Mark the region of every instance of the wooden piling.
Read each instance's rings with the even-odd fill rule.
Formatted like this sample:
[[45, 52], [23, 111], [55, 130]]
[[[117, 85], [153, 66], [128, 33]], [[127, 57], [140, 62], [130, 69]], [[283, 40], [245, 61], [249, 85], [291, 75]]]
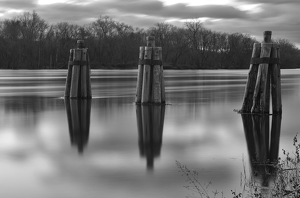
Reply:
[[86, 48], [87, 52], [86, 56], [87, 60], [87, 71], [86, 76], [87, 74], [87, 97], [88, 99], [92, 98], [91, 83], [91, 74], [90, 61], [88, 52], [88, 48]]
[[[282, 109], [281, 90], [281, 82], [280, 65], [278, 64], [272, 64], [270, 69], [271, 73], [270, 80], [271, 78], [271, 86], [272, 104], [272, 110], [273, 114], [278, 114], [282, 113]], [[278, 46], [276, 45], [275, 44], [272, 48], [271, 53], [271, 57], [274, 58], [280, 58], [280, 50]]]
[[144, 64], [141, 63], [142, 60], [144, 60], [145, 48], [143, 45], [141, 48], [140, 46], [139, 57], [138, 74], [137, 80], [136, 97], [135, 102], [137, 103], [141, 103], [142, 94], [143, 80]]
[[147, 47], [155, 47], [155, 37], [153, 36], [147, 36], [146, 39], [147, 45], [146, 43]]
[[[251, 111], [252, 106], [253, 102], [253, 96], [255, 88], [256, 81], [257, 77], [258, 69], [259, 64], [251, 63], [250, 66], [248, 74], [248, 77], [243, 101], [242, 108], [240, 111], [242, 113], [250, 113]], [[260, 56], [261, 48], [261, 44], [259, 43], [254, 43], [253, 45], [252, 58], [259, 58]]]
[[165, 98], [164, 81], [163, 76], [162, 55], [162, 51], [161, 47], [155, 47], [155, 38], [152, 36], [147, 37], [147, 42], [146, 47], [140, 47], [139, 59], [138, 72], [137, 82], [136, 95], [135, 101], [138, 105], [139, 103], [146, 104], [154, 103], [157, 104], [161, 104], [165, 103]]
[[66, 82], [65, 95], [66, 98], [70, 97], [71, 98], [91, 98], [92, 96], [91, 91], [90, 70], [88, 53], [88, 49], [83, 47], [83, 40], [78, 40], [77, 43], [77, 48], [75, 49], [70, 50], [70, 54], [68, 68], [68, 74]]
[[70, 97], [70, 90], [71, 86], [72, 72], [73, 64], [71, 63], [73, 60], [73, 56], [74, 52], [72, 48], [70, 51], [70, 52], [68, 64], [68, 69], [66, 83], [65, 88], [66, 86], [65, 91], [65, 95], [63, 96], [67, 97]]
[[81, 91], [80, 92], [80, 97], [83, 98], [87, 98], [87, 90], [88, 82], [87, 75], [88, 71], [87, 64], [87, 57], [86, 59], [87, 53], [87, 49], [83, 49], [81, 53], [81, 61], [83, 62], [80, 69], [81, 69], [80, 83], [81, 81], [80, 87]]
[[[251, 111], [253, 113], [259, 113], [257, 112], [264, 113], [269, 113], [270, 103], [270, 77], [269, 64], [267, 63], [263, 63], [259, 65], [259, 67], [258, 74], [256, 83], [255, 88], [253, 100], [253, 105]], [[271, 31], [265, 31], [264, 34], [264, 41], [261, 45], [261, 51], [260, 58], [270, 58], [272, 45], [271, 40]]]
[[[281, 93], [280, 66], [280, 62], [279, 47], [276, 45], [271, 43], [271, 31], [264, 31], [264, 40], [261, 44], [261, 48], [259, 48], [259, 44], [254, 44], [250, 67], [248, 75], [248, 80], [246, 86], [242, 108], [239, 112], [242, 113], [250, 113], [269, 114], [270, 108], [270, 90], [272, 95], [272, 114], [282, 114]], [[255, 86], [253, 85], [255, 80]]]
[[[143, 78], [143, 82], [142, 99], [142, 103], [147, 103], [152, 102], [151, 99], [150, 93], [151, 87], [151, 65], [149, 64], [145, 64], [144, 67]], [[153, 48], [151, 47], [145, 47], [144, 61], [145, 60], [151, 60], [152, 58], [152, 52]]]
[[[80, 65], [78, 63], [73, 65], [72, 75], [71, 86], [70, 94], [70, 98], [78, 98], [79, 96], [80, 76]], [[73, 61], [74, 61], [78, 62], [81, 61], [82, 51], [83, 50], [75, 49], [74, 52], [74, 56]]]
[[[158, 64], [154, 64], [153, 69], [153, 77], [152, 84], [153, 102], [156, 103], [161, 103], [161, 98], [162, 100], [161, 93], [161, 66]], [[153, 60], [160, 60], [159, 48], [158, 47], [154, 47], [153, 50]]]
[[[163, 68], [163, 64], [161, 64], [160, 68], [161, 76], [160, 74], [161, 78], [161, 103], [165, 103], [166, 99], [165, 101], [165, 90], [164, 75]], [[159, 47], [159, 60], [162, 61], [162, 49], [163, 48]]]

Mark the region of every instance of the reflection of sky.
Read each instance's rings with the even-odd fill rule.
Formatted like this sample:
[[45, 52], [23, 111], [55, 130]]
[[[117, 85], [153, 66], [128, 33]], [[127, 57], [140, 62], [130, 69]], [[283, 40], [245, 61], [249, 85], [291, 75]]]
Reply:
[[[77, 150], [71, 147], [66, 113], [63, 100], [58, 98], [45, 98], [29, 94], [26, 98], [18, 97], [1, 97], [0, 102], [0, 174], [2, 179], [0, 183], [1, 194], [5, 197], [17, 197], [21, 195], [25, 197], [93, 197], [100, 194], [104, 197], [184, 197], [189, 193], [181, 186], [186, 185], [185, 178], [179, 174], [174, 160], [176, 160], [198, 171], [203, 182], [213, 181], [212, 190], [225, 191], [229, 189], [239, 189], [240, 172], [242, 168], [241, 156], [247, 157], [247, 150], [241, 117], [232, 110], [240, 108], [243, 94], [242, 84], [245, 83], [246, 71], [235, 71], [231, 74], [218, 71], [214, 74], [208, 71], [204, 72], [206, 80], [212, 80], [207, 76], [220, 76], [210, 85], [213, 90], [222, 90], [212, 92], [208, 86], [205, 91], [200, 90], [196, 93], [185, 92], [178, 82], [174, 85], [177, 73], [173, 71], [166, 71], [166, 85], [175, 87], [181, 94], [167, 88], [167, 99], [171, 105], [166, 105], [163, 135], [163, 140], [160, 157], [155, 159], [153, 172], [147, 172], [145, 158], [141, 158], [139, 153], [136, 110], [133, 97], [122, 97], [122, 91], [118, 92], [118, 82], [128, 90], [135, 90], [135, 71], [126, 71], [121, 82], [113, 78], [109, 81], [99, 77], [99, 73], [94, 72], [93, 81], [109, 84], [111, 80], [114, 86], [109, 90], [117, 97], [111, 98], [107, 94], [105, 98], [94, 93], [108, 93], [99, 88], [93, 92], [95, 97], [92, 102], [89, 141], [83, 155], [78, 155]], [[298, 99], [299, 95], [299, 84], [292, 72], [282, 71], [290, 74], [289, 80], [283, 78], [283, 108], [281, 142], [281, 148], [291, 148], [292, 139], [298, 128], [298, 122], [294, 119], [299, 111]], [[184, 87], [190, 82], [184, 81], [190, 78], [191, 72], [186, 71], [179, 76], [189, 76], [180, 78]], [[238, 79], [236, 84], [231, 84], [232, 88], [219, 89], [217, 81], [224, 85]], [[195, 93], [200, 99], [204, 95], [209, 98], [204, 101], [185, 98]], [[63, 86], [63, 81], [52, 79], [59, 87]], [[118, 77], [118, 73], [107, 71], [104, 76], [114, 75]], [[57, 96], [64, 90], [56, 88], [53, 94]], [[229, 96], [238, 91], [236, 99]], [[199, 84], [189, 84], [190, 89]], [[11, 95], [19, 95], [14, 91]], [[104, 85], [95, 84], [95, 87]], [[205, 77], [200, 74], [200, 79]], [[19, 190], [14, 190], [17, 185]], [[240, 75], [245, 76], [241, 80]], [[42, 80], [41, 86], [45, 85]], [[218, 95], [218, 99], [213, 98]]]

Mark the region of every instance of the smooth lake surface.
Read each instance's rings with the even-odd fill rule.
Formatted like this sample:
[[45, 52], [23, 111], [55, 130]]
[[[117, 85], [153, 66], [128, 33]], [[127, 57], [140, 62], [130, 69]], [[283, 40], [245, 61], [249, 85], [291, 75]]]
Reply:
[[[198, 171], [200, 180], [205, 184], [212, 182], [210, 189], [221, 191], [230, 198], [230, 189], [240, 191], [240, 179], [243, 168], [242, 158], [246, 160], [246, 170], [250, 172], [249, 158], [253, 155], [253, 147], [259, 147], [266, 144], [255, 141], [262, 138], [250, 137], [245, 125], [248, 121], [232, 110], [241, 108], [247, 77], [247, 70], [207, 70], [165, 71], [166, 98], [168, 106], [152, 108], [134, 105], [137, 70], [92, 70], [92, 89], [93, 99], [89, 101], [63, 100], [66, 70], [42, 70], [38, 71], [24, 70], [1, 70], [0, 77], [0, 197], [7, 198], [131, 198], [182, 198], [193, 193], [182, 187], [187, 185], [186, 178], [182, 176], [176, 164], [176, 160], [191, 169]], [[271, 154], [282, 156], [281, 149], [291, 150], [293, 138], [300, 130], [300, 70], [282, 70], [282, 90], [283, 112], [275, 142], [269, 148]], [[269, 125], [280, 122], [270, 116], [267, 120]], [[263, 148], [258, 148], [264, 153], [269, 153]], [[267, 142], [274, 142], [265, 136]]]

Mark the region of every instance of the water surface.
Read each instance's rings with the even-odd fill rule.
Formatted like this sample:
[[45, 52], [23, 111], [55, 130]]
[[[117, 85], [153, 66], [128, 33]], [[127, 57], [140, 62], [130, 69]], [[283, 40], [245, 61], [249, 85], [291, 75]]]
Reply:
[[[240, 175], [243, 168], [242, 159], [246, 159], [246, 170], [252, 170], [249, 160], [253, 154], [253, 147], [257, 144], [260, 150], [268, 150], [268, 148], [260, 148], [259, 145], [266, 145], [272, 135], [265, 137], [265, 143], [258, 143], [254, 132], [252, 137], [247, 131], [246, 123], [253, 122], [248, 118], [243, 118], [232, 110], [241, 108], [247, 74], [247, 70], [213, 70], [197, 71], [193, 70], [179, 71], [165, 70], [166, 98], [168, 104], [164, 107], [143, 107], [134, 105], [137, 70], [92, 70], [92, 91], [93, 97], [92, 101], [63, 100], [66, 70], [43, 70], [39, 71], [23, 70], [2, 70], [0, 76], [0, 174], [1, 178], [0, 185], [1, 197], [14, 198], [48, 198], [61, 197], [65, 198], [124, 197], [141, 197], [145, 198], [162, 197], [184, 197], [193, 193], [182, 187], [188, 184], [179, 172], [175, 160], [199, 172], [202, 183], [212, 182], [211, 189], [221, 191], [230, 196], [230, 189], [240, 190]], [[300, 112], [300, 86], [300, 70], [282, 70], [282, 90], [283, 110], [277, 140], [271, 150], [279, 150], [279, 156], [282, 156], [281, 148], [292, 149], [292, 141], [300, 126], [298, 119]], [[269, 117], [263, 122], [271, 128], [273, 118]]]

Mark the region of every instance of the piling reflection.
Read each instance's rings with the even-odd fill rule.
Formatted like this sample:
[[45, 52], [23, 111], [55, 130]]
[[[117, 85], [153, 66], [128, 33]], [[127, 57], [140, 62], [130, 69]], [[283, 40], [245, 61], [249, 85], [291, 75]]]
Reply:
[[162, 143], [162, 138], [164, 121], [165, 111], [165, 105], [156, 105], [152, 106], [148, 105], [144, 106], [145, 105], [136, 105], [136, 109], [137, 123], [139, 138], [139, 148], [141, 157], [145, 157], [147, 161], [147, 170], [153, 170], [154, 166], [154, 159], [160, 156], [160, 154]]
[[269, 129], [270, 125], [269, 123], [270, 119], [270, 115], [257, 115], [243, 114], [242, 118], [247, 145], [248, 149], [250, 164], [254, 178], [259, 180], [262, 187], [269, 187], [270, 183], [276, 175], [276, 169], [275, 165], [278, 159], [279, 145], [280, 134], [281, 124], [281, 115], [272, 115], [271, 134], [269, 134]]
[[78, 151], [78, 153], [82, 154], [86, 145], [87, 145], [89, 136], [90, 124], [91, 101], [90, 99], [89, 99], [65, 99], [65, 104], [67, 115], [69, 129], [71, 145], [77, 147]]

